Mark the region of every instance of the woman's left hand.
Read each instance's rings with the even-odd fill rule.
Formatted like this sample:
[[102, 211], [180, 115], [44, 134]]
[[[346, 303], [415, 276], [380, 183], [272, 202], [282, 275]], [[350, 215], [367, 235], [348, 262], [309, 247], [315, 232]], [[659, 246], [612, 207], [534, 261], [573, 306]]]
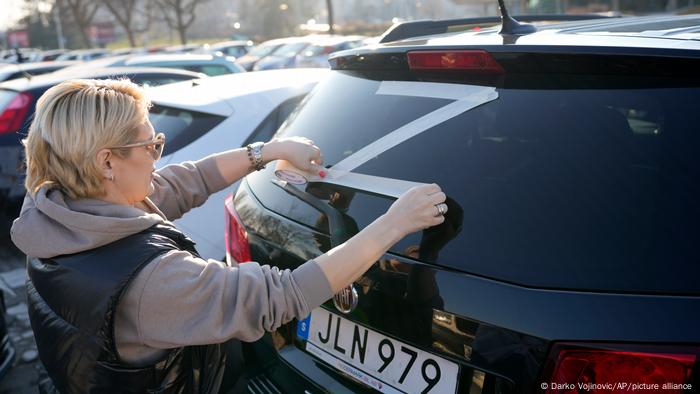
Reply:
[[322, 177], [325, 177], [325, 170], [322, 166], [323, 160], [320, 149], [309, 139], [302, 137], [288, 137], [269, 141], [263, 149], [263, 155], [268, 156], [263, 158], [266, 161], [271, 161], [277, 159], [282, 159], [287, 161], [297, 168], [312, 174], [316, 174]]

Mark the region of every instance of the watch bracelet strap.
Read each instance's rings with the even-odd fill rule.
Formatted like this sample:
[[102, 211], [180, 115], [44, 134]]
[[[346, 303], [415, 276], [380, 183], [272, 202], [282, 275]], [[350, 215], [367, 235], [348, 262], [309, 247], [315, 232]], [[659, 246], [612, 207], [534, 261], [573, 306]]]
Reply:
[[265, 168], [265, 165], [263, 164], [261, 152], [258, 158], [255, 157], [253, 153], [253, 149], [252, 144], [247, 144], [246, 147], [248, 157], [251, 164], [250, 169], [252, 170], [259, 171]]

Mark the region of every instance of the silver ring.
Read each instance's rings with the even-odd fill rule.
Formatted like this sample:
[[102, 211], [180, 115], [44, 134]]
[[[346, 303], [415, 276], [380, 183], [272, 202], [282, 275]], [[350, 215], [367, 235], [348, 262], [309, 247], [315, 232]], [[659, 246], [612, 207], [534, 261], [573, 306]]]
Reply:
[[436, 217], [444, 215], [446, 212], [446, 205], [442, 203], [438, 204], [436, 204], [435, 207], [436, 207], [438, 212], [435, 216]]

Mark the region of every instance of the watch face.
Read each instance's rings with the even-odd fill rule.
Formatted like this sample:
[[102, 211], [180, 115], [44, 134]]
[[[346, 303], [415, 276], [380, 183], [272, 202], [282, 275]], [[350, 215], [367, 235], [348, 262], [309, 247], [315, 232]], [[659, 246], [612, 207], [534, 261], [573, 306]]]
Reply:
[[253, 166], [256, 170], [260, 170], [264, 168], [262, 161], [262, 149], [265, 143], [261, 142], [256, 142], [250, 145], [253, 162]]

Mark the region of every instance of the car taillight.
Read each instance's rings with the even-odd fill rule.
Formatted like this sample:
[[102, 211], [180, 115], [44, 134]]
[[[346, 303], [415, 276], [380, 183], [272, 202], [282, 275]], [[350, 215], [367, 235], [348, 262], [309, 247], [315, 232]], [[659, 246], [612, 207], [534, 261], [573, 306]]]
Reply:
[[589, 394], [639, 392], [672, 394], [689, 392], [696, 382], [692, 382], [694, 372], [700, 351], [700, 347], [658, 346], [644, 345], [612, 345], [560, 343], [553, 346], [539, 387], [540, 393], [551, 394], [570, 394], [585, 393]]
[[15, 96], [5, 108], [0, 116], [0, 134], [18, 131], [22, 125], [26, 115], [30, 108], [32, 100], [32, 96], [24, 91]]
[[323, 50], [323, 54], [326, 54], [324, 55], [330, 54], [334, 52], [334, 47], [332, 46], [325, 46]]
[[230, 194], [225, 200], [225, 235], [226, 257], [229, 264], [232, 259], [239, 263], [247, 262], [251, 261], [251, 255], [248, 240], [248, 235], [242, 224], [233, 204], [233, 194]]
[[466, 71], [481, 74], [503, 74], [505, 71], [498, 62], [494, 59], [490, 53], [480, 50], [439, 50], [435, 51], [412, 51], [407, 53], [409, 68], [412, 70], [424, 70], [429, 71], [447, 70]]

